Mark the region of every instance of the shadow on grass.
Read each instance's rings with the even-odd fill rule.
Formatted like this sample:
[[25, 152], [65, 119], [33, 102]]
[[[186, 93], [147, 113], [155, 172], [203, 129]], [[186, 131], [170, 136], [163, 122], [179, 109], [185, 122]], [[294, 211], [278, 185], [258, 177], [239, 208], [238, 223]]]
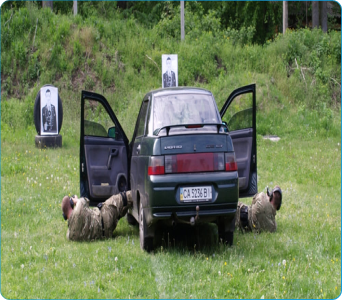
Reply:
[[[173, 250], [182, 252], [186, 251], [195, 252], [199, 251], [204, 253], [214, 251], [219, 252], [229, 246], [225, 246], [219, 241], [218, 234], [218, 229], [216, 224], [210, 223], [198, 224], [195, 226], [184, 224], [178, 224], [174, 227], [159, 223], [156, 227], [154, 241], [154, 252], [169, 250]], [[126, 220], [119, 221], [119, 223], [113, 234], [113, 238], [122, 237], [133, 237], [139, 241], [139, 228], [138, 224], [134, 225], [129, 225]]]
[[179, 224], [174, 227], [163, 225], [159, 225], [157, 229], [155, 234], [154, 243], [155, 251], [158, 251], [158, 249], [171, 249], [183, 251], [185, 250], [190, 251], [199, 251], [206, 252], [218, 247], [219, 242], [218, 239], [218, 233], [217, 226], [214, 224], [207, 223], [209, 224], [201, 224], [194, 226], [183, 224]]

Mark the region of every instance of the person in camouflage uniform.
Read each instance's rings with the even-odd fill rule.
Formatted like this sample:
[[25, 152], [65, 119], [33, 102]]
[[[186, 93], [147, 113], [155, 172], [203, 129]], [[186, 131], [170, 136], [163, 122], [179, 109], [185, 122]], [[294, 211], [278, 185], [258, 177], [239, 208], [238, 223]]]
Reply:
[[63, 216], [68, 223], [67, 239], [75, 241], [87, 241], [105, 238], [111, 238], [119, 219], [127, 213], [128, 208], [132, 206], [132, 199], [131, 192], [127, 191], [113, 196], [108, 199], [94, 208], [89, 208], [89, 200], [86, 198], [77, 198], [77, 196], [73, 196], [72, 198], [65, 196], [62, 201], [62, 206]]
[[238, 203], [236, 216], [235, 227], [240, 229], [243, 232], [247, 231], [260, 232], [262, 231], [275, 232], [277, 228], [277, 225], [275, 219], [276, 214], [276, 210], [280, 210], [282, 199], [282, 192], [279, 186], [276, 186], [270, 193], [267, 189], [267, 194], [262, 192], [257, 194], [253, 197], [252, 204], [248, 206], [240, 202]]

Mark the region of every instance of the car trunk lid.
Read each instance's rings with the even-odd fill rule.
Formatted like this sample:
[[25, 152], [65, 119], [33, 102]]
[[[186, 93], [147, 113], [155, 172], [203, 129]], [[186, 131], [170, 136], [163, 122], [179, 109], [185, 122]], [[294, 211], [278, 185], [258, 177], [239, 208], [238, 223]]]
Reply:
[[201, 153], [205, 153], [212, 152], [210, 153], [221, 152], [229, 152], [233, 151], [233, 146], [228, 134], [187, 134], [189, 135], [177, 136], [168, 136], [160, 138], [161, 144], [160, 154], [165, 155], [180, 154]]

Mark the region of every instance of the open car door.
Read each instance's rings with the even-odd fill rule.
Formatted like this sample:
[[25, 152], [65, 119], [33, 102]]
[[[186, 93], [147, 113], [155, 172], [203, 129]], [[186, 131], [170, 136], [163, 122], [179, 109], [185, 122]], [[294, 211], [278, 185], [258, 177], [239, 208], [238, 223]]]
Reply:
[[226, 123], [233, 143], [236, 159], [238, 165], [239, 187], [239, 198], [254, 196], [258, 191], [257, 186], [257, 179], [256, 134], [256, 97], [255, 84], [253, 84], [236, 89], [232, 92], [223, 106], [220, 112], [222, 121]]
[[119, 122], [105, 98], [101, 95], [92, 92], [82, 91], [81, 102], [81, 123], [80, 146], [80, 191], [81, 197], [87, 197], [90, 201], [92, 205], [107, 199], [111, 196], [118, 193], [129, 189], [129, 181], [128, 140]]

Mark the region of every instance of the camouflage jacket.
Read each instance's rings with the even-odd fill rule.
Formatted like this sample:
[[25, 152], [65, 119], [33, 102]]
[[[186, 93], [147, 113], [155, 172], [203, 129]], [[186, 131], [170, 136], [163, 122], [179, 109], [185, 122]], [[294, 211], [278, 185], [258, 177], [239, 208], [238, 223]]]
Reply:
[[240, 211], [242, 207], [247, 205], [240, 202], [238, 204], [236, 219], [236, 226], [242, 230], [251, 230], [254, 232], [268, 231], [269, 232], [275, 232], [277, 227], [276, 220], [275, 222], [276, 211], [272, 204], [270, 203], [269, 199], [266, 194], [262, 192], [257, 194], [253, 197], [252, 204], [248, 208], [248, 228], [242, 228], [242, 225], [240, 221]]
[[68, 221], [68, 227], [67, 238], [74, 241], [91, 240], [98, 239], [102, 237], [102, 232], [101, 213], [98, 208], [89, 209], [89, 200], [86, 198], [80, 198], [77, 203]]
[[[103, 201], [101, 211], [98, 207], [93, 208], [89, 208], [89, 200], [86, 198], [80, 198], [75, 207], [68, 221], [68, 227], [67, 238], [76, 241], [100, 239], [105, 237], [108, 238], [112, 237], [114, 231], [120, 218], [126, 214], [128, 206], [127, 205], [124, 209], [122, 196], [120, 194], [112, 196], [104, 202]], [[126, 192], [128, 201], [132, 203], [131, 191]]]

